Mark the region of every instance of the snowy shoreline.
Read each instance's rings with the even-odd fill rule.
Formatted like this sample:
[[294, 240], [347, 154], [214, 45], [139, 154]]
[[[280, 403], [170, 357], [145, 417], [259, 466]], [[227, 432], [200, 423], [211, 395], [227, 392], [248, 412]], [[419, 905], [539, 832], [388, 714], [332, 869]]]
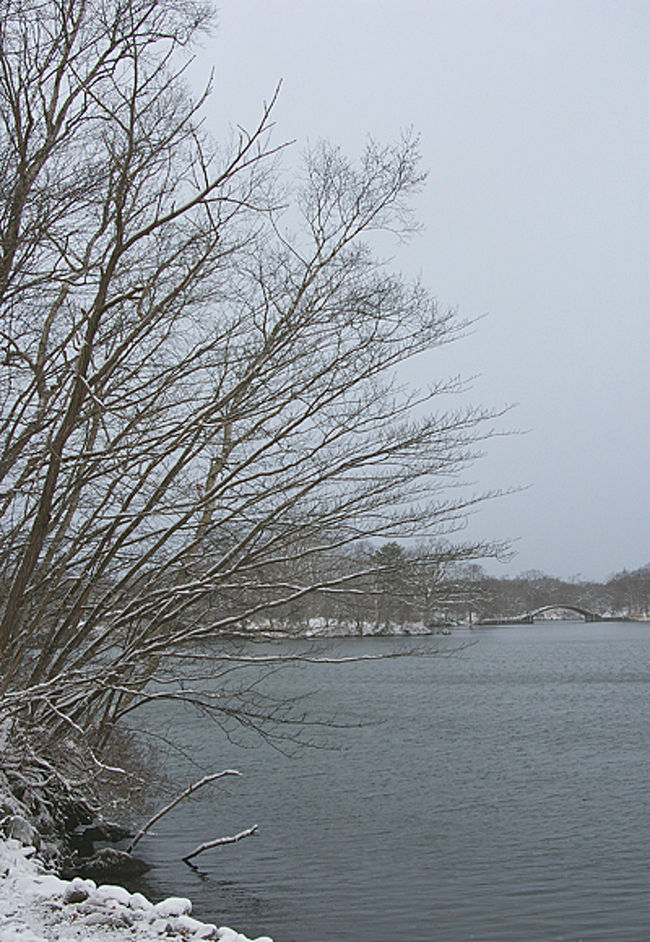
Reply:
[[171, 897], [154, 905], [140, 893], [131, 893], [119, 885], [98, 885], [93, 881], [76, 877], [70, 881], [60, 879], [37, 858], [34, 846], [24, 846], [17, 839], [0, 839], [0, 942], [125, 942], [126, 938], [144, 942], [158, 942], [162, 939], [195, 942], [202, 940], [217, 940], [221, 942], [273, 942], [267, 935], [252, 940], [228, 927], [201, 922], [191, 916], [192, 904], [187, 898]]

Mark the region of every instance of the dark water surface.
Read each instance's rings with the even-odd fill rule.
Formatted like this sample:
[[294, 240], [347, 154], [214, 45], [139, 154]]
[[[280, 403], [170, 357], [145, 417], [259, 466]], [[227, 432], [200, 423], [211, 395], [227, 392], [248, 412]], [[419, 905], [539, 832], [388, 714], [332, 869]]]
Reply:
[[[310, 710], [361, 726], [326, 731], [325, 738], [339, 749], [309, 749], [290, 759], [264, 744], [245, 750], [225, 743], [211, 724], [188, 714], [158, 720], [171, 726], [208, 771], [235, 766], [244, 776], [175, 809], [138, 848], [155, 866], [141, 887], [152, 896], [190, 895], [198, 918], [230, 925], [250, 936], [270, 934], [276, 942], [458, 942], [469, 940], [596, 940], [642, 942], [650, 936], [650, 625], [565, 623], [457, 631], [452, 638], [422, 639], [425, 650], [469, 640], [478, 642], [451, 657], [391, 659], [334, 666], [312, 666], [275, 675], [265, 683], [276, 693], [314, 692]], [[197, 857], [198, 874], [179, 861], [180, 857], [202, 841], [258, 823], [260, 835]], [[374, 654], [401, 649], [404, 641], [350, 639], [334, 645], [337, 655]], [[302, 650], [300, 641], [284, 649]]]

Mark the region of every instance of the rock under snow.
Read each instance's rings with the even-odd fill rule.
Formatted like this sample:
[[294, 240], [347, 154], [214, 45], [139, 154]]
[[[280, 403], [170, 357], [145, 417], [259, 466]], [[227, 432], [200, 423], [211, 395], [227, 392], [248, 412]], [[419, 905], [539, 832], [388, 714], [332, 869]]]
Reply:
[[189, 915], [192, 910], [192, 905], [189, 899], [185, 898], [171, 897], [154, 905], [154, 911], [157, 916], [164, 918], [170, 916], [180, 916]]
[[109, 846], [98, 850], [90, 857], [77, 862], [75, 868], [81, 876], [95, 879], [126, 878], [139, 875], [149, 869], [148, 865], [143, 861], [124, 851]]

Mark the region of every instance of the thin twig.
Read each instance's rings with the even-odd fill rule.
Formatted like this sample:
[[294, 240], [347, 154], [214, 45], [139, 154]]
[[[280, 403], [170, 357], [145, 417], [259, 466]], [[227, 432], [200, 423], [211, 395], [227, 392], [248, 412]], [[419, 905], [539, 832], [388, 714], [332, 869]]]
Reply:
[[182, 858], [183, 862], [189, 863], [192, 858], [208, 850], [218, 846], [229, 844], [236, 843], [245, 838], [256, 834], [258, 829], [257, 824], [232, 836], [226, 836], [201, 844], [190, 853]]

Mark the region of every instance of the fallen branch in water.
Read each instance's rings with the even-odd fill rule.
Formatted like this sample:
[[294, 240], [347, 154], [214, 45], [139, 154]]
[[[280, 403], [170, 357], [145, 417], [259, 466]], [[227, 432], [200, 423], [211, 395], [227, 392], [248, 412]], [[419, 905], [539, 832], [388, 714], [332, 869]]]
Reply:
[[181, 793], [174, 798], [175, 799], [159, 811], [150, 819], [146, 823], [138, 832], [127, 848], [127, 853], [131, 853], [139, 841], [150, 829], [154, 824], [175, 807], [183, 800], [191, 794], [207, 784], [223, 777], [230, 776], [238, 776], [242, 774], [236, 770], [228, 769], [220, 772], [209, 775], [191, 785]]
[[201, 844], [190, 853], [182, 858], [183, 862], [189, 863], [191, 859], [208, 850], [221, 845], [236, 843], [245, 838], [257, 834], [258, 826], [257, 824], [233, 836], [229, 836], [223, 837]]

